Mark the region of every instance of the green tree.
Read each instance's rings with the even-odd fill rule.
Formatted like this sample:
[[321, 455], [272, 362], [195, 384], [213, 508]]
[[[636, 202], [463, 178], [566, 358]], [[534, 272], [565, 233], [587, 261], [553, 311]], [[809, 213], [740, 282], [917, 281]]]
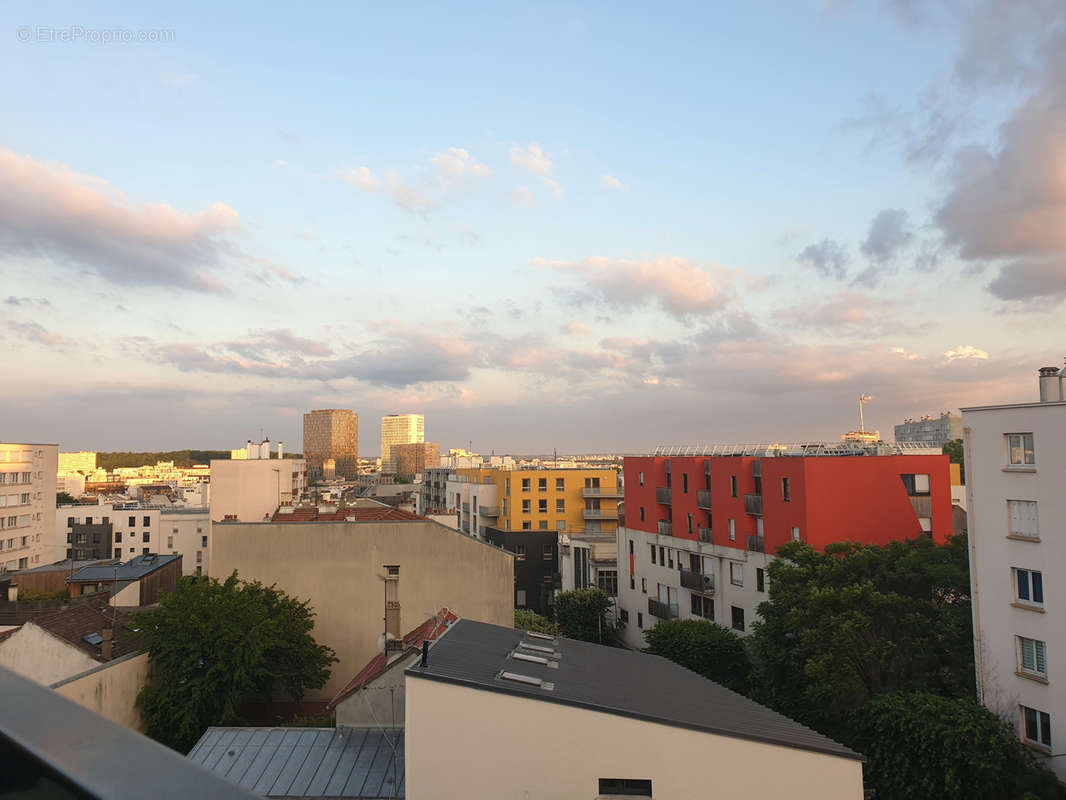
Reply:
[[746, 692], [751, 665], [749, 657], [742, 638], [731, 630], [709, 621], [691, 619], [662, 621], [643, 633], [648, 645], [646, 652], [662, 656], [720, 684], [739, 692]]
[[312, 636], [314, 613], [307, 602], [300, 601], [271, 586], [240, 581], [235, 572], [223, 582], [191, 576], [182, 577], [175, 592], [162, 594], [158, 609], [133, 615], [133, 621], [149, 654], [149, 681], [137, 699], [149, 736], [181, 752], [187, 752], [207, 727], [236, 721], [240, 704], [251, 698], [274, 695], [279, 689], [298, 702], [307, 688], [321, 688], [329, 678], [331, 664], [337, 661], [331, 648], [316, 644]]
[[1037, 766], [1010, 726], [971, 699], [950, 698], [926, 692], [886, 693], [852, 713], [848, 718], [849, 744], [870, 759], [864, 770], [864, 784], [873, 797], [897, 800], [1021, 800], [1025, 798], [1060, 798], [1062, 791], [1052, 773]]
[[827, 546], [824, 553], [797, 541], [778, 549], [778, 556], [768, 567], [770, 599], [758, 608], [762, 619], [754, 624], [750, 643], [756, 667], [752, 682], [755, 698], [832, 736], [846, 713], [863, 705], [878, 694], [900, 690], [925, 690], [948, 696], [965, 697], [973, 694], [974, 676], [966, 537], [954, 537], [944, 546], [920, 537], [879, 546], [844, 542]]
[[547, 618], [532, 611], [524, 609], [516, 609], [514, 613], [514, 625], [515, 629], [530, 631], [555, 635], [559, 634], [559, 628]]
[[603, 644], [613, 644], [615, 640], [615, 632], [607, 616], [610, 605], [610, 598], [599, 588], [588, 588], [556, 593], [553, 605], [555, 619], [564, 637]]
[[949, 456], [949, 463], [960, 464], [960, 481], [965, 484], [965, 465], [963, 445], [963, 440], [957, 439], [948, 442], [943, 445], [942, 453]]
[[74, 504], [78, 502], [76, 498], [66, 492], [57, 492], [56, 497], [56, 506]]

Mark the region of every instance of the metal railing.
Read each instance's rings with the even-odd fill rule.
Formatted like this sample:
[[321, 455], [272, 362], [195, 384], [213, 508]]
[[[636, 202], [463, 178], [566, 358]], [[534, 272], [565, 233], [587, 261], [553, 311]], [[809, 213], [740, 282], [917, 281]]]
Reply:
[[617, 510], [601, 509], [595, 509], [585, 508], [582, 515], [585, 520], [602, 520], [617, 519]]
[[621, 487], [584, 487], [581, 495], [585, 498], [619, 498], [623, 497], [623, 491]]
[[712, 529], [710, 528], [698, 527], [698, 538], [700, 542], [707, 543], [713, 543]]
[[663, 603], [654, 598], [649, 598], [648, 603], [648, 610], [651, 615], [663, 620], [676, 619], [678, 616], [678, 604], [674, 603]]
[[693, 591], [703, 593], [712, 593], [715, 588], [715, 579], [713, 574], [705, 574], [685, 569], [680, 570], [682, 588], [683, 587]]
[[753, 552], [765, 553], [765, 548], [764, 537], [757, 535], [747, 535], [747, 545], [746, 550]]
[[658, 503], [669, 505], [672, 503], [672, 492], [670, 487], [656, 487], [656, 499]]
[[478, 507], [478, 513], [483, 516], [490, 517], [498, 517], [500, 513], [500, 510], [498, 506], [487, 506], [483, 505]]
[[657, 523], [658, 534], [661, 535], [672, 536], [673, 534], [672, 522], [661, 520]]
[[468, 502], [464, 502], [461, 504], [462, 510], [463, 512], [468, 513], [469, 513], [470, 509], [470, 503]]
[[711, 510], [712, 507], [711, 502], [711, 492], [708, 490], [699, 490], [697, 493], [697, 507], [706, 510]]
[[763, 499], [762, 495], [749, 494], [745, 494], [744, 497], [746, 513], [754, 515], [763, 515]]
[[873, 455], [888, 455], [925, 454], [931, 451], [940, 452], [939, 446], [917, 442], [880, 442], [869, 444], [853, 440], [843, 441], [827, 441], [719, 444], [709, 445], [659, 445], [651, 455], [657, 457], [747, 456], [752, 457], [804, 456]]

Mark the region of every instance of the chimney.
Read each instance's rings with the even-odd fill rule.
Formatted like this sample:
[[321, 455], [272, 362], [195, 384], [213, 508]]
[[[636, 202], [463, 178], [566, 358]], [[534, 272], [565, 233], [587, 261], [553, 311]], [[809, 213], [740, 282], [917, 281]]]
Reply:
[[101, 632], [102, 639], [101, 646], [101, 652], [102, 658], [106, 661], [110, 661], [112, 657], [113, 633], [113, 629], [109, 627], [104, 627]]
[[420, 665], [423, 669], [424, 668], [428, 667], [429, 641], [427, 640], [423, 640], [422, 645], [422, 649]]
[[1041, 367], [1039, 371], [1039, 398], [1041, 403], [1062, 401], [1066, 398], [1063, 393], [1064, 389], [1063, 384], [1064, 372], [1055, 367]]
[[283, 459], [284, 442], [279, 440], [277, 450], [277, 459]]
[[260, 448], [260, 453], [259, 457], [262, 459], [270, 459], [270, 440], [267, 438], [262, 441]]
[[251, 440], [247, 440], [246, 445], [246, 459], [254, 459], [258, 457], [258, 448], [254, 446]]

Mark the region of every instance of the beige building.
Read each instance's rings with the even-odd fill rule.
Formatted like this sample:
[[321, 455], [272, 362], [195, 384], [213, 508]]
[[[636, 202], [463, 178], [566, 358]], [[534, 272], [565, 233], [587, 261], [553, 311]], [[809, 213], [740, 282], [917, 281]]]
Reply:
[[92, 451], [79, 451], [75, 452], [60, 452], [58, 455], [58, 464], [57, 468], [59, 472], [79, 472], [85, 475], [93, 473], [97, 468], [97, 453]]
[[385, 520], [368, 519], [370, 509], [357, 509], [348, 515], [366, 520], [358, 522], [335, 521], [242, 523], [217, 523], [213, 526], [210, 555], [213, 575], [227, 575], [237, 569], [241, 578], [275, 584], [290, 595], [309, 601], [315, 612], [314, 639], [334, 649], [339, 659], [325, 688], [311, 693], [307, 699], [330, 699], [384, 647], [386, 583], [391, 595], [388, 621], [398, 635], [414, 629], [440, 608], [447, 607], [460, 616], [501, 625], [513, 625], [513, 556], [499, 549], [431, 522], [389, 508], [380, 511]]
[[313, 476], [322, 477], [325, 461], [333, 460], [336, 477], [353, 478], [358, 475], [358, 415], [347, 409], [320, 409], [305, 413], [303, 419], [303, 455]]
[[221, 520], [260, 521], [271, 516], [280, 506], [293, 504], [303, 497], [307, 487], [307, 462], [302, 459], [279, 459], [260, 458], [244, 460], [211, 460], [210, 519], [216, 522]]
[[1040, 370], [1038, 402], [962, 408], [975, 658], [979, 698], [984, 705], [1011, 722], [1023, 741], [1062, 780], [1066, 780], [1066, 759], [1052, 757], [1063, 752], [1066, 739], [1066, 595], [1058, 593], [1057, 567], [1066, 563], [1066, 392], [1066, 371], [1049, 366]]
[[58, 445], [0, 443], [0, 573], [47, 564], [65, 556], [66, 544], [55, 542], [56, 486], [58, 467]]
[[397, 464], [394, 449], [397, 445], [417, 443], [424, 443], [424, 415], [418, 414], [393, 414], [382, 417], [381, 422], [381, 469], [383, 473], [395, 474], [397, 470]]
[[[462, 620], [454, 624], [429, 650], [425, 667], [420, 660], [406, 670], [405, 788], [408, 797], [500, 798], [526, 797], [550, 800], [628, 796], [700, 800], [709, 797], [862, 800], [862, 755], [661, 657]], [[468, 766], [476, 754], [477, 769]]]
[[396, 474], [408, 477], [420, 476], [427, 469], [434, 469], [438, 467], [440, 460], [440, 448], [438, 443], [406, 443], [394, 446], [396, 462]]

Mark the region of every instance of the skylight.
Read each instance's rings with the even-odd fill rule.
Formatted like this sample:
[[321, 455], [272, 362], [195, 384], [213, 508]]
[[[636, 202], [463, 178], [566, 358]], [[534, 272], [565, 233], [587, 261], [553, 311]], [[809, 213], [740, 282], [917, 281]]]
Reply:
[[526, 634], [528, 637], [538, 639], [554, 642], [555, 638], [554, 636], [547, 634], [536, 632], [527, 631]]
[[512, 658], [523, 661], [548, 666], [548, 659], [540, 656], [536, 656], [515, 651], [517, 652], [512, 653]]
[[537, 652], [549, 654], [554, 654], [555, 652], [554, 648], [522, 642], [519, 646], [523, 648]]
[[98, 646], [102, 643], [103, 639], [102, 635], [99, 633], [92, 633], [83, 637], [84, 641], [94, 646]]

